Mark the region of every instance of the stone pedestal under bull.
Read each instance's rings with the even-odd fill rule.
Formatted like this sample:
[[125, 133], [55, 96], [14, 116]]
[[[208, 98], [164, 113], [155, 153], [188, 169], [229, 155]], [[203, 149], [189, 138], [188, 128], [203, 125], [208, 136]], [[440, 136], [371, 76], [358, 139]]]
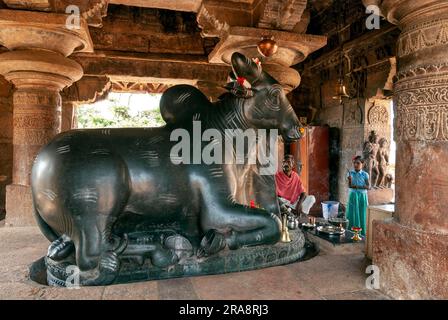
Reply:
[[[103, 129], [74, 130], [58, 135], [40, 151], [32, 170], [32, 192], [37, 221], [43, 233], [51, 242], [45, 261], [49, 284], [65, 286], [72, 271], [77, 270], [79, 285], [104, 285], [114, 283], [245, 270], [286, 263], [300, 258], [304, 253], [304, 239], [300, 231], [296, 231], [296, 240], [292, 245], [274, 246], [279, 240], [281, 224], [273, 174], [261, 174], [263, 165], [259, 163], [247, 163], [247, 159], [263, 150], [269, 154], [271, 145], [263, 146], [258, 134], [255, 145], [245, 142], [242, 156], [238, 151], [234, 138], [250, 130], [256, 133], [261, 129], [278, 130], [284, 141], [294, 141], [300, 138], [301, 126], [280, 85], [262, 69], [260, 64], [236, 52], [232, 57], [232, 81], [227, 86], [229, 91], [213, 104], [196, 88], [186, 85], [172, 87], [161, 98], [161, 111], [167, 126], [156, 128]], [[206, 148], [214, 149], [209, 153], [213, 158], [219, 158], [217, 153], [222, 150], [222, 161], [216, 163], [194, 158]], [[179, 148], [179, 138], [198, 134], [207, 141], [192, 141], [187, 147]], [[259, 208], [247, 206], [251, 200], [258, 204]], [[234, 160], [230, 163], [223, 160], [227, 156]]]

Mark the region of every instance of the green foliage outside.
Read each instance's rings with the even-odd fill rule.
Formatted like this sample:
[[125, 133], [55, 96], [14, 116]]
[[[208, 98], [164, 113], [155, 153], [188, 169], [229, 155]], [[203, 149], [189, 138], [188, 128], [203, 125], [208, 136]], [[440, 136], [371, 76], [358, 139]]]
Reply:
[[105, 108], [108, 110], [100, 110], [96, 105], [85, 105], [77, 108], [78, 126], [80, 128], [101, 128], [134, 127], [156, 127], [163, 126], [165, 123], [161, 116], [159, 108], [137, 112], [136, 114], [132, 114], [129, 106], [119, 105], [116, 101], [112, 100], [112, 105]]

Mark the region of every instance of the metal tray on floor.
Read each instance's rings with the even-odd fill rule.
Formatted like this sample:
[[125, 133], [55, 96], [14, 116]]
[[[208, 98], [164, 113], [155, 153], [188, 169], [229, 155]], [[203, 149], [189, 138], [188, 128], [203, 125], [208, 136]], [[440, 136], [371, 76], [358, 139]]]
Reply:
[[331, 235], [341, 235], [345, 233], [345, 229], [338, 227], [330, 225], [326, 225], [328, 226], [319, 226], [317, 227], [317, 231]]

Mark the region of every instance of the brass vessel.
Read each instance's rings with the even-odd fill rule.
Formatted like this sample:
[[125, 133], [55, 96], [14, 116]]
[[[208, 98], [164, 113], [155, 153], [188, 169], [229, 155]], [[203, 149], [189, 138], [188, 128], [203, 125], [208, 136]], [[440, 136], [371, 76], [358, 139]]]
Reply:
[[291, 240], [288, 229], [287, 222], [287, 214], [283, 214], [282, 217], [282, 224], [281, 239], [280, 241], [284, 243], [288, 243], [292, 241]]
[[274, 55], [277, 51], [278, 50], [278, 46], [276, 42], [272, 36], [271, 37], [267, 36], [263, 36], [261, 41], [258, 43], [257, 48], [259, 53], [264, 57], [270, 57]]

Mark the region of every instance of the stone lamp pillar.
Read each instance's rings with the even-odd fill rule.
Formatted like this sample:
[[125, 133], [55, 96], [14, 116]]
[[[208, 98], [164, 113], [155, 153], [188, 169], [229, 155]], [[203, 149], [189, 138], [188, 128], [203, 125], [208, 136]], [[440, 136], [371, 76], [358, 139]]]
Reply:
[[382, 290], [396, 298], [448, 298], [448, 212], [447, 208], [448, 192], [448, 6], [447, 0], [364, 0], [365, 5], [378, 5], [383, 16], [400, 27], [401, 31], [397, 46], [398, 70], [394, 91], [395, 123], [395, 139], [397, 143], [396, 190], [396, 207], [394, 221], [389, 223], [374, 223], [373, 251], [373, 264], [378, 265], [380, 269], [380, 285]]
[[6, 215], [7, 223], [14, 225], [29, 225], [34, 223], [30, 189], [30, 173], [33, 161], [40, 148], [44, 145], [61, 130], [61, 100], [60, 91], [82, 77], [83, 71], [80, 65], [67, 57], [75, 51], [92, 51], [92, 45], [86, 24], [83, 20], [79, 28], [74, 30], [66, 28], [67, 15], [61, 14], [6, 10], [0, 10], [0, 44], [11, 50], [0, 55], [0, 73], [16, 87], [13, 96], [13, 170], [12, 185], [7, 186], [6, 203]]

